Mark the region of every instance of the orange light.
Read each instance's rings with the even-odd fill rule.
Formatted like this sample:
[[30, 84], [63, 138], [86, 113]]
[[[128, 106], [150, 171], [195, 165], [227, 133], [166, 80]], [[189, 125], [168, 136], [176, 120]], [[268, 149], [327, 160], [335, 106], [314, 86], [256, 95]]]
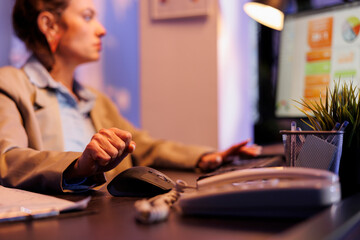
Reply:
[[273, 29], [281, 31], [283, 28], [284, 15], [283, 12], [273, 7], [264, 4], [253, 2], [249, 2], [245, 4], [243, 8], [246, 13], [252, 18], [258, 22]]

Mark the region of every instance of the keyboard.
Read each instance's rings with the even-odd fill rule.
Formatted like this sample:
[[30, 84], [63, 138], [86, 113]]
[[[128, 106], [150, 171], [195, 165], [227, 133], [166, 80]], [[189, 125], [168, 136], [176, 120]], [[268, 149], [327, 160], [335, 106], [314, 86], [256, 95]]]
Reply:
[[279, 166], [283, 166], [285, 165], [284, 160], [282, 155], [277, 155], [279, 156], [265, 156], [254, 158], [238, 158], [228, 163], [223, 164], [221, 167], [211, 172], [205, 174], [199, 177], [197, 180], [200, 180], [209, 177], [228, 172], [233, 171], [246, 169], [255, 168], [272, 167]]

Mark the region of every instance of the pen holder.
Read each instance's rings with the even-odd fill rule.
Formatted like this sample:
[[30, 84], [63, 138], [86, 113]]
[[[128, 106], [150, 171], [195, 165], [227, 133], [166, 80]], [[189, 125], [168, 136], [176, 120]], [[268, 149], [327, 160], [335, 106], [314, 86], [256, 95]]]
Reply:
[[328, 170], [337, 174], [339, 173], [339, 167], [342, 151], [343, 137], [344, 131], [296, 131], [282, 130], [281, 132], [285, 150], [286, 165], [292, 167], [302, 167], [322, 169]]

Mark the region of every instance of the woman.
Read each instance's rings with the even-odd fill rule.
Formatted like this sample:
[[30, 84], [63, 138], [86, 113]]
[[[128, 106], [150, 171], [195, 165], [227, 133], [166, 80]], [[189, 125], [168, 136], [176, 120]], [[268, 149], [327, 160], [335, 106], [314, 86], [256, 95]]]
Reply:
[[33, 54], [21, 69], [6, 67], [0, 69], [0, 149], [0, 183], [5, 186], [14, 187], [40, 192], [51, 191], [57, 192], [86, 190], [100, 186], [116, 174], [134, 164], [182, 168], [193, 168], [198, 167], [203, 170], [214, 169], [231, 155], [241, 153], [256, 155], [260, 149], [255, 146], [246, 147], [247, 140], [223, 152], [213, 152], [209, 149], [195, 146], [186, 146], [176, 143], [151, 139], [146, 133], [136, 129], [120, 115], [112, 102], [103, 95], [93, 89], [85, 88], [74, 79], [74, 71], [78, 65], [100, 59], [101, 40], [106, 31], [96, 18], [96, 11], [92, 0], [16, 0], [13, 12], [13, 23], [15, 32]]

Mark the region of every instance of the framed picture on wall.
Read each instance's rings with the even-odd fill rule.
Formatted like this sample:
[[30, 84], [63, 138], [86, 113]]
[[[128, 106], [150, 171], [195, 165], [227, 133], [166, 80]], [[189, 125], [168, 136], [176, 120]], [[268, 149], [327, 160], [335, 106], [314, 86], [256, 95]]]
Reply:
[[168, 19], [193, 17], [204, 16], [208, 15], [209, 11], [209, 0], [150, 0], [151, 6], [150, 5], [151, 13], [151, 18], [155, 20]]

